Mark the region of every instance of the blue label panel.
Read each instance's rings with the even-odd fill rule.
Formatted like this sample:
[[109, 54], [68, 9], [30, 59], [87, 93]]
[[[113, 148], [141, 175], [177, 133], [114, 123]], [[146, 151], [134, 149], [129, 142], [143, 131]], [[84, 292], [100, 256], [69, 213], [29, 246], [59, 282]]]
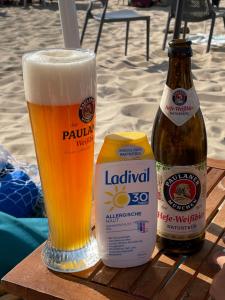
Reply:
[[147, 205], [149, 202], [149, 192], [134, 192], [132, 193], [128, 193], [130, 200], [128, 204], [128, 206], [131, 205]]

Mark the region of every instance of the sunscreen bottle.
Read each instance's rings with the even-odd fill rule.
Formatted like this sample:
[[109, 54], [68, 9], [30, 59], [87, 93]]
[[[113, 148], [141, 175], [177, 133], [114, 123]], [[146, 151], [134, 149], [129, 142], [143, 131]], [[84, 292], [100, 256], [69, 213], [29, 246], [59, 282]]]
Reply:
[[144, 264], [150, 259], [156, 242], [157, 205], [156, 194], [156, 177], [155, 162], [152, 150], [144, 133], [140, 132], [120, 132], [106, 136], [97, 160], [95, 176], [95, 196], [96, 237], [98, 244], [100, 256], [104, 264], [111, 267], [119, 267], [123, 268], [136, 266]]

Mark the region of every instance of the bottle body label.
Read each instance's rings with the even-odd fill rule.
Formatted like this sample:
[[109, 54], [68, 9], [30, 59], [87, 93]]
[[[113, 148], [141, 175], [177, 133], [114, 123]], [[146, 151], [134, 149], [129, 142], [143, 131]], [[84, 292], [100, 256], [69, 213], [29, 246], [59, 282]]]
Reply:
[[204, 231], [205, 225], [205, 210], [206, 188], [206, 177], [207, 171], [206, 166], [206, 162], [202, 162], [201, 164], [189, 166], [170, 166], [157, 162], [156, 165], [157, 169], [158, 189], [158, 223], [157, 230], [159, 236], [174, 240], [188, 240], [196, 238]]
[[186, 90], [182, 88], [178, 88], [174, 90], [170, 89], [166, 84], [165, 86], [161, 100], [160, 105], [160, 107], [162, 111], [175, 125], [180, 126], [187, 122], [198, 110], [200, 106], [199, 104], [199, 100], [194, 88], [193, 88]]
[[98, 243], [100, 255], [105, 264], [114, 267], [128, 267], [142, 264], [148, 261], [151, 255], [155, 245], [156, 237], [157, 209], [156, 186], [155, 161], [151, 160], [136, 160], [132, 161], [126, 161], [98, 164], [96, 165], [95, 188], [96, 235]]

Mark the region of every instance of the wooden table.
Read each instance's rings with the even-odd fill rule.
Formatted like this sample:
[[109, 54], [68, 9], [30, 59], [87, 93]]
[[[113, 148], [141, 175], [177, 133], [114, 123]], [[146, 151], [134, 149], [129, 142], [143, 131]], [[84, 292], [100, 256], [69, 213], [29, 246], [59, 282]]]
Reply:
[[29, 256], [20, 263], [3, 278], [3, 285], [10, 292], [27, 300], [64, 299], [90, 300], [95, 299], [114, 299], [118, 300], [151, 299], [163, 300], [188, 299], [199, 300], [208, 299], [208, 293], [212, 279], [218, 270], [218, 268], [212, 261], [212, 256], [216, 251], [221, 250], [224, 246], [222, 239], [224, 233], [225, 223], [225, 206], [222, 205], [225, 198], [225, 161], [221, 161], [208, 159], [207, 210], [206, 209], [207, 224], [206, 238], [203, 249], [192, 257], [180, 256], [176, 258], [169, 257], [155, 249], [152, 260], [148, 263], [139, 267], [124, 269], [110, 268], [105, 266], [100, 262], [94, 267], [90, 269], [79, 273], [67, 274], [54, 273], [46, 268], [41, 261], [41, 252], [42, 246], [37, 249]]

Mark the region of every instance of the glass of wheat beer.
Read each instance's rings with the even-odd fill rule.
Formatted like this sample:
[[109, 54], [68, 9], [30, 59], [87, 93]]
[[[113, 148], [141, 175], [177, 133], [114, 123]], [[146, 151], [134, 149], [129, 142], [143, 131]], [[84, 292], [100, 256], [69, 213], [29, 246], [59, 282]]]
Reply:
[[73, 272], [83, 270], [95, 264], [99, 260], [96, 241], [91, 234], [91, 213], [92, 191], [94, 147], [95, 105], [96, 93], [96, 66], [94, 53], [88, 50], [47, 49], [28, 53], [23, 56], [23, 73], [25, 92], [29, 113], [44, 196], [45, 205], [49, 224], [49, 239], [46, 243], [42, 253], [43, 261], [50, 269], [63, 272]]

